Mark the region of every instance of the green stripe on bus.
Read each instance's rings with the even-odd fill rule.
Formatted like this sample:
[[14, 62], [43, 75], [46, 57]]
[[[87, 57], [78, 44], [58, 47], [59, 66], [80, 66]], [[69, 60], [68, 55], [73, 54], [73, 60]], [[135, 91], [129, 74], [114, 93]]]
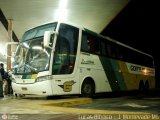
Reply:
[[113, 69], [116, 79], [117, 80], [121, 91], [127, 90], [127, 87], [125, 82], [124, 77], [122, 74], [122, 70], [120, 68], [118, 61], [113, 59], [112, 61], [110, 58], [111, 63], [113, 67]]
[[105, 73], [107, 77], [112, 90], [113, 91], [127, 90], [126, 89], [126, 87], [122, 73], [119, 72], [119, 65], [116, 60], [110, 59], [104, 57], [100, 57], [100, 60], [103, 67], [105, 71]]

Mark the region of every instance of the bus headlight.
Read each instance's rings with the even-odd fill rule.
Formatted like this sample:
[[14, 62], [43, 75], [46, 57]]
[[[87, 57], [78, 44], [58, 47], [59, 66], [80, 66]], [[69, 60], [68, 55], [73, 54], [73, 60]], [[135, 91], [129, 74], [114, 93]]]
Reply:
[[38, 77], [35, 81], [35, 82], [39, 82], [49, 80], [53, 79], [52, 78], [52, 76], [50, 75], [46, 75], [48, 76], [44, 76]]

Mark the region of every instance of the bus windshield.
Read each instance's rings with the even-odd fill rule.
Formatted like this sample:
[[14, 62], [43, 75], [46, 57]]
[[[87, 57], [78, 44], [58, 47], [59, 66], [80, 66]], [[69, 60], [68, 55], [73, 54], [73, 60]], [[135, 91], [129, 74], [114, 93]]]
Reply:
[[[23, 37], [22, 41], [19, 45], [17, 49], [13, 64], [13, 68], [12, 69], [14, 74], [33, 74], [37, 73], [41, 71], [44, 71], [49, 69], [49, 63], [50, 59], [51, 49], [43, 47], [43, 40], [44, 32], [47, 31], [54, 31], [56, 28], [56, 24], [49, 24], [47, 25], [38, 27], [30, 30], [25, 33]], [[53, 43], [53, 36], [52, 34], [51, 41], [51, 46]]]
[[14, 73], [38, 73], [36, 72], [47, 70], [49, 65], [50, 51], [50, 49], [43, 49], [42, 45], [41, 44], [43, 41], [43, 37], [41, 37], [39, 38], [34, 39], [24, 42], [22, 42], [19, 46], [17, 50], [16, 57], [15, 55], [14, 68]]

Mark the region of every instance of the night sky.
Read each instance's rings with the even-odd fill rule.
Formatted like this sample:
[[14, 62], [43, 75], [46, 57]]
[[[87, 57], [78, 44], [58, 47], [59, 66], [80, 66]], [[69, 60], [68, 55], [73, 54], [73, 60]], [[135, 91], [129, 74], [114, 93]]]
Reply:
[[158, 3], [158, 0], [131, 0], [131, 1], [115, 18], [101, 33], [103, 35], [111, 37], [118, 41], [122, 42], [131, 46], [147, 53], [153, 55], [156, 68], [156, 73], [157, 87], [160, 87], [160, 49], [160, 42], [159, 44], [160, 36], [159, 38], [160, 33], [157, 33], [160, 31], [159, 24], [159, 18], [158, 18], [160, 14], [159, 11], [160, 11], [160, 7]]

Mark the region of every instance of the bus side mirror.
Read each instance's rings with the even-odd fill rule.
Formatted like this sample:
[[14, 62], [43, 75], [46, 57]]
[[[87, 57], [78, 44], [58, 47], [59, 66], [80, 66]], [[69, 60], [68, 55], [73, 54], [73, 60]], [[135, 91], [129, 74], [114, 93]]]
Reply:
[[45, 31], [44, 34], [44, 38], [43, 43], [44, 47], [51, 48], [52, 49], [50, 46], [50, 42], [51, 36], [52, 34], [57, 35], [58, 33], [54, 31]]

